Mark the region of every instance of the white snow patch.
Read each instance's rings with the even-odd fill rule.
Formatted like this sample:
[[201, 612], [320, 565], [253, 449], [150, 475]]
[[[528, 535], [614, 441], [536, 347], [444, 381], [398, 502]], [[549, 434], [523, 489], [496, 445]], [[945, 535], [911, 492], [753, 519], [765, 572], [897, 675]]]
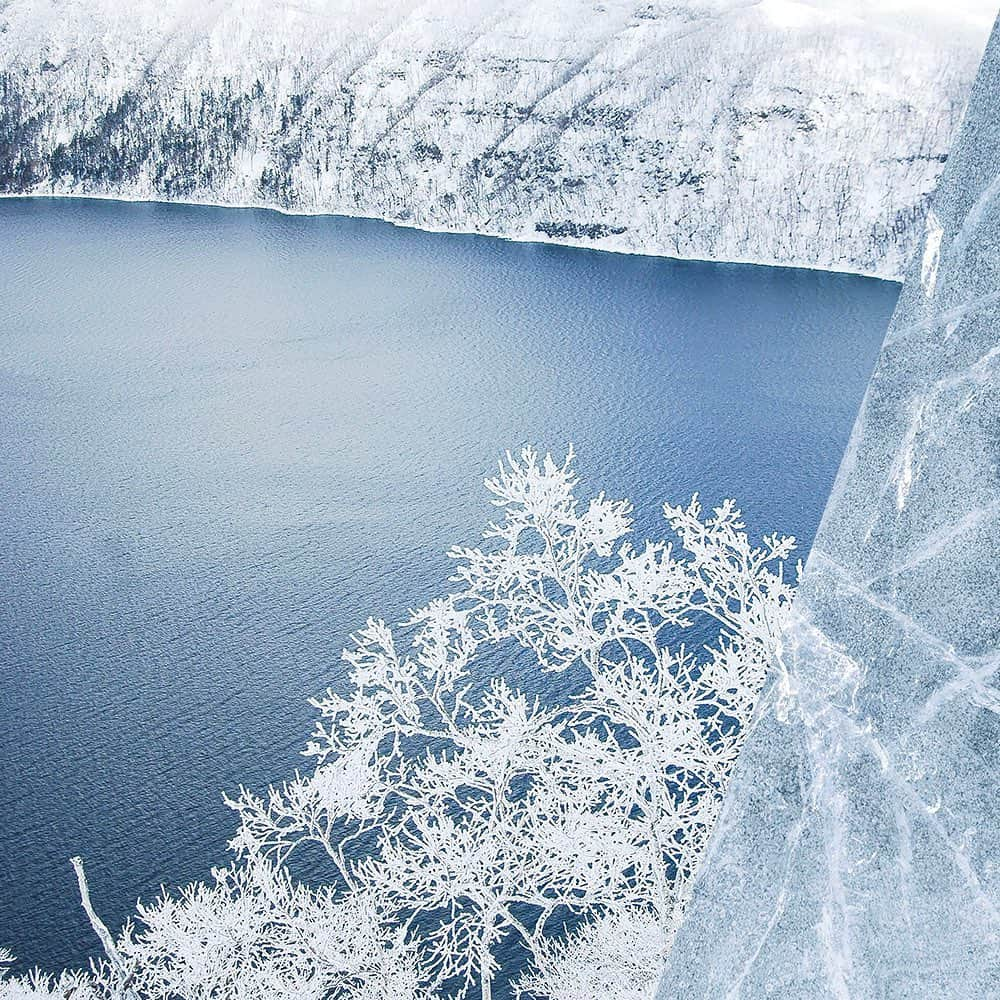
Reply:
[[921, 271], [921, 285], [928, 299], [933, 297], [936, 286], [937, 277], [940, 260], [940, 252], [943, 230], [935, 213], [932, 208], [927, 214], [925, 226], [925, 240]]
[[798, 28], [814, 22], [815, 18], [815, 11], [803, 3], [792, 0], [762, 0], [760, 7], [761, 11], [777, 26], [784, 28]]

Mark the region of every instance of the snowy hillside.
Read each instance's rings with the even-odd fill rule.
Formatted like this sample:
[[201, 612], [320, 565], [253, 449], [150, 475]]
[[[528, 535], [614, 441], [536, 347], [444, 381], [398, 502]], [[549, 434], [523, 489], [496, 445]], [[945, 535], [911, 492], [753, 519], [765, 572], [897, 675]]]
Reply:
[[264, 206], [380, 217], [413, 225], [687, 257], [805, 264], [898, 276], [918, 234], [920, 217], [952, 140], [994, 11], [982, 0], [923, 8], [912, 3], [770, 0], [463, 0], [216, 0], [0, 0], [0, 193], [83, 194]]

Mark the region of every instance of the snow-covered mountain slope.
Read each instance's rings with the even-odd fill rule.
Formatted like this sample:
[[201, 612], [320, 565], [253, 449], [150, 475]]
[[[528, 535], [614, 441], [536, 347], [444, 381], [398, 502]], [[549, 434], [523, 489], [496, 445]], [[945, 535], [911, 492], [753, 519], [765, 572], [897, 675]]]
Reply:
[[884, 0], [671, 0], [199, 0], [0, 0], [0, 192], [78, 194], [281, 207], [286, 210], [368, 215], [416, 225], [687, 257], [789, 263], [899, 275], [916, 239], [920, 220], [959, 120], [995, 8], [984, 0], [940, 4]]

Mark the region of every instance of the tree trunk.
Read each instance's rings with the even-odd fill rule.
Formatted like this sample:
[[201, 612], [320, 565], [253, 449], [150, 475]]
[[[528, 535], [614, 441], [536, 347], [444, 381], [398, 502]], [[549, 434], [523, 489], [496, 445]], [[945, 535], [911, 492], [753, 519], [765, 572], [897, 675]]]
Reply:
[[484, 950], [481, 954], [480, 960], [481, 980], [481, 1000], [491, 1000], [492, 996], [492, 988], [490, 966], [490, 956], [488, 951]]

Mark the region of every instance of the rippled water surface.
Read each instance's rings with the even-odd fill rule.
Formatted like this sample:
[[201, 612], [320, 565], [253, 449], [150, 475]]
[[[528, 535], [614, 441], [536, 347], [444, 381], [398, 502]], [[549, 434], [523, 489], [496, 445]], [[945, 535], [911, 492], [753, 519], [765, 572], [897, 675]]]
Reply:
[[659, 502], [701, 492], [706, 502], [736, 496], [753, 531], [781, 530], [811, 540], [899, 288], [891, 283], [815, 272], [680, 262], [402, 230], [381, 223], [218, 209], [71, 201], [0, 201], [0, 674], [2, 715], [0, 940], [25, 961], [53, 968], [80, 961], [97, 947], [78, 906], [69, 855], [85, 856], [98, 910], [114, 925], [158, 886], [202, 877], [221, 860], [233, 823], [219, 793], [242, 782], [259, 787], [292, 771], [313, 719], [306, 699], [344, 676], [338, 655], [349, 633], [371, 613], [394, 619], [446, 587], [449, 544], [474, 541], [492, 510], [480, 483], [503, 450], [529, 442], [560, 452], [573, 441], [586, 488], [634, 499], [643, 537], [659, 531]]

